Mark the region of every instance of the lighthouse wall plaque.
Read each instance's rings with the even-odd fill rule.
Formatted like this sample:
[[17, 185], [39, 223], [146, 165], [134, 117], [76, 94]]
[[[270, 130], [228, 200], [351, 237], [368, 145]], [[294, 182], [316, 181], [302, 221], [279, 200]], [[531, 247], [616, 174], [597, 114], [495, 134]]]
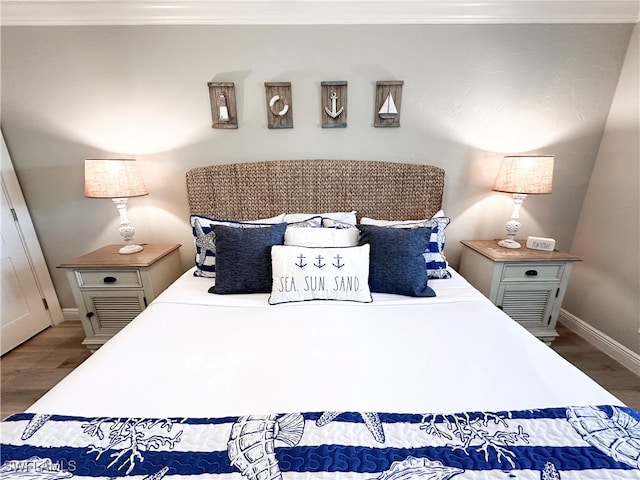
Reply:
[[400, 127], [400, 112], [402, 92], [403, 81], [377, 81], [376, 86], [374, 109], [374, 127]]
[[235, 87], [233, 82], [208, 82], [212, 115], [212, 128], [227, 129], [238, 129], [236, 104]]
[[322, 128], [345, 128], [347, 125], [347, 81], [321, 81], [321, 106]]

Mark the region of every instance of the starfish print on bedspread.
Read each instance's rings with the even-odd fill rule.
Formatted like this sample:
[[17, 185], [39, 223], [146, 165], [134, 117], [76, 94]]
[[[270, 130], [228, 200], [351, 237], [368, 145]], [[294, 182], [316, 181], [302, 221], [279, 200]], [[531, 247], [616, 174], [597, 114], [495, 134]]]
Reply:
[[[374, 412], [359, 412], [366, 426], [376, 441], [383, 444], [385, 441], [385, 436], [380, 419], [378, 414]], [[332, 421], [343, 412], [325, 412], [316, 420], [316, 425], [319, 427], [326, 425]]]
[[195, 246], [199, 248], [198, 257], [198, 263], [202, 264], [204, 263], [207, 251], [215, 253], [215, 234], [212, 229], [209, 233], [205, 233], [198, 219], [195, 219], [194, 224], [196, 231]]

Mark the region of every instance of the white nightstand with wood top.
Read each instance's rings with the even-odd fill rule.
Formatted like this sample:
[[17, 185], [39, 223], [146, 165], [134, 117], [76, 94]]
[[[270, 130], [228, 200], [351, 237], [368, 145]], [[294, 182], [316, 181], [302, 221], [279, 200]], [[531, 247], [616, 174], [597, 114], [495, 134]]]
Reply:
[[581, 260], [577, 257], [564, 252], [535, 250], [524, 247], [517, 249], [509, 249], [498, 246], [496, 240], [462, 240], [463, 248], [458, 272], [508, 315], [526, 328], [534, 335], [549, 345], [558, 334], [555, 328], [558, 316], [574, 262]]
[[179, 253], [180, 244], [146, 244], [141, 252], [125, 255], [117, 253], [121, 245], [109, 245], [60, 265], [59, 268], [65, 268], [86, 335], [83, 343], [93, 352], [102, 345], [132, 320], [157, 296], [183, 273]]

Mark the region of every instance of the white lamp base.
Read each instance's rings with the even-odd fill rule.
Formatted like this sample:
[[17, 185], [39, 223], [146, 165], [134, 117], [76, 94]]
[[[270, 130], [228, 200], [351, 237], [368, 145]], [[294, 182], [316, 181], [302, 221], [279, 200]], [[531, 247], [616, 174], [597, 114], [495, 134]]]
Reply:
[[520, 208], [527, 195], [523, 194], [513, 193], [514, 206], [513, 211], [510, 219], [506, 223], [505, 227], [507, 232], [507, 238], [498, 242], [499, 246], [510, 249], [517, 249], [521, 248], [521, 244], [514, 240], [520, 228], [519, 214]]
[[517, 249], [521, 248], [521, 244], [516, 241], [509, 239], [504, 239], [500, 241], [499, 240], [498, 245], [505, 248], [513, 249]]
[[132, 254], [143, 250], [143, 246], [132, 243], [135, 232], [135, 228], [130, 224], [127, 214], [127, 198], [114, 198], [112, 199], [115, 204], [120, 216], [120, 224], [119, 231], [121, 235], [125, 240], [125, 244], [119, 251], [120, 254]]
[[131, 244], [130, 245], [126, 245], [119, 249], [119, 254], [130, 254], [138, 252], [143, 250], [143, 247], [139, 245]]

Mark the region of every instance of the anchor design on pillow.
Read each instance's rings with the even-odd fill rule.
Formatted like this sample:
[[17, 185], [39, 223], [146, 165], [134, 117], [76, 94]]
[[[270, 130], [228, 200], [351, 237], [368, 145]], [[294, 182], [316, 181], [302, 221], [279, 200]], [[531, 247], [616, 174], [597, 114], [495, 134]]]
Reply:
[[307, 265], [307, 263], [303, 263], [305, 256], [302, 254], [301, 254], [297, 257], [299, 260], [299, 262], [294, 264], [301, 269], [304, 269]]

